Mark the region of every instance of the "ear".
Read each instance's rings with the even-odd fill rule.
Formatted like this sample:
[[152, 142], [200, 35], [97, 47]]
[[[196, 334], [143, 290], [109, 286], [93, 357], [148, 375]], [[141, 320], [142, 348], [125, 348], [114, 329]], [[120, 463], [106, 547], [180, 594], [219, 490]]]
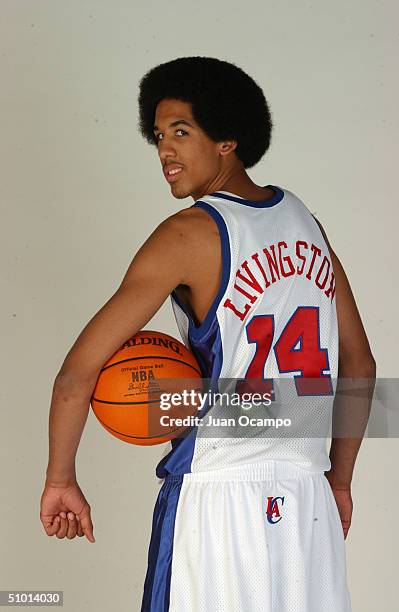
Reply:
[[220, 147], [219, 150], [222, 155], [226, 155], [235, 150], [237, 146], [238, 142], [234, 140], [228, 141], [222, 141], [224, 142], [220, 143]]

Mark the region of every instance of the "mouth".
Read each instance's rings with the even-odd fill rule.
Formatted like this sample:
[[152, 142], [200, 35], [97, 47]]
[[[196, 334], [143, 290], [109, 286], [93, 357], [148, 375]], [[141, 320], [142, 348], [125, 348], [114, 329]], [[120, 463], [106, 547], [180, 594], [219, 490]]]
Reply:
[[178, 168], [171, 170], [171, 173], [167, 172], [164, 173], [166, 179], [169, 183], [174, 182], [177, 180], [181, 173], [183, 169], [184, 168]]

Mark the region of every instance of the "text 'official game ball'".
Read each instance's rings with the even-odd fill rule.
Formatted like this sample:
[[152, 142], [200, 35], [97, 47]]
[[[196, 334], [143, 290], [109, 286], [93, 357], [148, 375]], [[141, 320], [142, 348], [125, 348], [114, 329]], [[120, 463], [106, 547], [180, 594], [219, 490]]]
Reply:
[[[171, 336], [161, 332], [147, 330], [139, 332], [124, 343], [121, 348], [103, 365], [91, 398], [91, 406], [97, 418], [105, 429], [114, 436], [126, 442], [139, 445], [150, 445], [159, 444], [177, 437], [187, 429], [187, 425], [182, 425], [181, 420], [188, 416], [196, 415], [200, 402], [192, 391], [200, 392], [202, 388], [202, 376], [199, 364], [194, 356], [186, 346]], [[171, 402], [171, 394], [178, 394], [173, 402]]]

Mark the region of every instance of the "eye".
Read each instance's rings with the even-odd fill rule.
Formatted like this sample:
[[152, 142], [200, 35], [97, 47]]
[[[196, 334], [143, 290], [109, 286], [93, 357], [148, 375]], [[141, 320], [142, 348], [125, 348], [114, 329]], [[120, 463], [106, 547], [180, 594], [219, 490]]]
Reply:
[[[175, 133], [179, 132], [183, 132], [184, 135], [189, 134], [186, 131], [180, 128], [175, 131]], [[155, 136], [156, 141], [159, 142], [160, 140], [159, 136], [160, 137], [162, 133], [161, 132], [156, 135]]]

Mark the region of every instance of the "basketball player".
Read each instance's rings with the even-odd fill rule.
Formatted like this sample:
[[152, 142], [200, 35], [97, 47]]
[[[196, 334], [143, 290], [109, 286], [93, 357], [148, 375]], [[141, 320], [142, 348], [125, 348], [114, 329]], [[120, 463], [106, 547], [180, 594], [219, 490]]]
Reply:
[[[234, 378], [245, 384], [253, 377], [265, 382], [285, 380], [291, 384], [287, 401], [279, 405], [285, 416], [308, 417], [307, 424], [330, 418], [337, 377], [375, 379], [375, 362], [345, 273], [321, 226], [298, 196], [283, 186], [255, 184], [245, 171], [260, 160], [271, 143], [272, 122], [270, 110], [260, 87], [236, 65], [208, 57], [186, 57], [162, 64], [149, 71], [140, 82], [139, 108], [141, 133], [156, 148], [164, 176], [175, 199], [191, 197], [195, 203], [164, 220], [136, 253], [118, 290], [86, 326], [66, 357], [54, 384], [50, 418], [50, 454], [41, 506], [41, 518], [47, 534], [70, 538], [83, 534], [94, 543], [90, 507], [76, 481], [75, 457], [92, 393], [102, 365], [129, 338], [145, 326], [169, 295], [182, 338], [198, 359], [204, 377], [215, 379]], [[241, 612], [349, 612], [351, 607], [346, 578], [345, 542], [352, 516], [351, 479], [361, 439], [334, 438], [327, 454], [325, 436], [267, 437], [251, 433], [237, 437], [207, 437], [195, 426], [187, 436], [174, 440], [156, 469], [162, 484], [155, 507], [142, 605], [142, 611]], [[208, 415], [217, 409], [208, 406]]]

